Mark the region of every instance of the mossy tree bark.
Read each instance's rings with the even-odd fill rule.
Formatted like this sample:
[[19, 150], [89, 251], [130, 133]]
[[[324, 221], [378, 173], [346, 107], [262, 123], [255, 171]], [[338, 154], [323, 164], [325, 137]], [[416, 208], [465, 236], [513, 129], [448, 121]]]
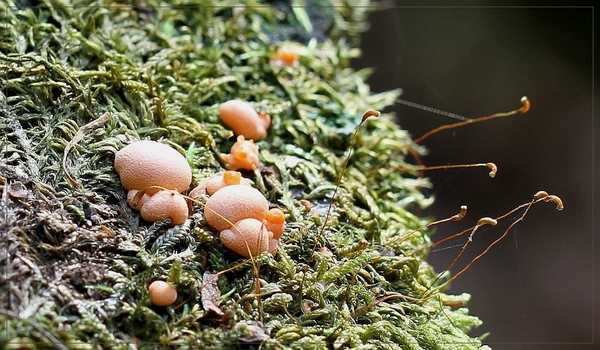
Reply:
[[[281, 1], [208, 2], [178, 1], [54, 1], [28, 2], [11, 0], [0, 5], [0, 50], [1, 210], [3, 289], [1, 342], [4, 347], [119, 348], [164, 346], [170, 348], [231, 348], [253, 344], [271, 348], [331, 347], [336, 348], [480, 348], [481, 341], [466, 334], [481, 322], [463, 307], [450, 308], [468, 301], [469, 295], [450, 296], [430, 288], [437, 275], [424, 260], [429, 239], [422, 231], [399, 239], [426, 221], [411, 212], [432, 202], [420, 192], [428, 183], [424, 178], [396, 170], [410, 166], [411, 155], [422, 152], [387, 114], [363, 124], [352, 145], [351, 138], [365, 110], [382, 109], [394, 102], [400, 91], [372, 94], [364, 81], [370, 72], [349, 69], [349, 60], [361, 53], [354, 45], [363, 26], [368, 3], [360, 1], [306, 1], [308, 8]], [[169, 144], [187, 156], [197, 181], [223, 170], [220, 154], [233, 144], [232, 133], [218, 119], [218, 105], [232, 98], [244, 99], [274, 118], [267, 139], [259, 142], [261, 167], [245, 174], [274, 205], [285, 210], [289, 221], [277, 255], [264, 254], [256, 258], [257, 271], [248, 262], [224, 273], [244, 261], [221, 245], [217, 233], [202, 221], [202, 206], [193, 206], [194, 214], [181, 226], [144, 222], [126, 203], [125, 193], [113, 168], [114, 152], [135, 139], [154, 139]], [[173, 308], [151, 307], [146, 287], [155, 279], [169, 280], [181, 295]], [[291, 44], [299, 53], [298, 65], [280, 68], [270, 62], [279, 47]], [[222, 316], [203, 304], [203, 287], [222, 295], [218, 300]], [[435, 291], [433, 298], [419, 300], [428, 289]], [[337, 188], [349, 152], [348, 168]], [[301, 199], [311, 202], [312, 211], [300, 204]], [[324, 222], [330, 202], [333, 209], [329, 220]]]

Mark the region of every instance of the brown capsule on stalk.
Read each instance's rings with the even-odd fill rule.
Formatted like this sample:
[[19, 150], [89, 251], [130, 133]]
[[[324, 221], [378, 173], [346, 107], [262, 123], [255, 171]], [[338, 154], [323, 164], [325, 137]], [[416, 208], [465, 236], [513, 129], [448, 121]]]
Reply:
[[520, 113], [527, 113], [529, 110], [531, 106], [531, 104], [527, 96], [523, 96], [521, 99], [522, 106], [519, 110]]
[[564, 209], [564, 206], [562, 201], [558, 196], [554, 195], [548, 195], [547, 198], [549, 199], [544, 201], [551, 201], [556, 204], [556, 209], [560, 211]]
[[493, 226], [497, 225], [497, 220], [494, 219], [489, 217], [482, 217], [484, 218], [480, 218], [477, 223], [477, 226], [489, 225]]
[[371, 109], [368, 109], [363, 115], [361, 121], [361, 123], [367, 120], [368, 118], [373, 117], [379, 117], [381, 113], [379, 111]]
[[489, 162], [485, 164], [490, 170], [489, 175], [492, 179], [493, 178], [496, 176], [498, 170], [496, 164], [491, 162]]
[[466, 215], [467, 211], [467, 207], [466, 205], [462, 205], [460, 208], [460, 212], [452, 217], [451, 218], [452, 221], [458, 221], [463, 219]]

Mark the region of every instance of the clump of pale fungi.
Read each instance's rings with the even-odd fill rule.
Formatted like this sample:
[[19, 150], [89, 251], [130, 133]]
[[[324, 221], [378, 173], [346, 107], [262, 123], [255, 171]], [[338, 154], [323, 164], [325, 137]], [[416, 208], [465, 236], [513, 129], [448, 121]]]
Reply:
[[199, 186], [190, 192], [190, 196], [194, 197], [204, 194], [211, 195], [206, 202], [204, 210], [204, 217], [207, 223], [220, 232], [220, 240], [226, 247], [239, 254], [248, 258], [257, 256], [264, 252], [269, 252], [274, 255], [278, 247], [279, 239], [283, 233], [285, 224], [285, 214], [279, 209], [269, 209], [269, 203], [262, 193], [253, 187], [249, 186], [249, 180], [242, 178], [237, 172], [229, 171], [223, 174], [219, 174], [202, 182]]
[[[220, 239], [225, 246], [235, 252], [248, 258], [257, 256], [264, 252], [276, 253], [279, 241], [285, 226], [285, 214], [279, 209], [269, 209], [269, 203], [261, 192], [250, 186], [250, 180], [241, 177], [237, 169], [254, 170], [258, 167], [258, 146], [253, 142], [265, 138], [270, 124], [270, 115], [263, 113], [257, 113], [249, 103], [239, 100], [232, 100], [221, 104], [219, 113], [222, 121], [238, 135], [237, 141], [233, 146], [230, 154], [222, 156], [230, 171], [214, 176], [201, 182], [189, 195], [192, 198], [206, 195], [210, 196], [205, 204], [204, 217], [207, 223], [220, 232]], [[192, 180], [191, 168], [184, 157], [173, 148], [153, 141], [137, 141], [121, 149], [115, 156], [115, 168], [119, 175], [123, 185], [128, 191], [128, 202], [131, 207], [140, 211], [142, 218], [148, 221], [170, 219], [173, 226], [184, 223], [188, 215], [188, 206], [185, 197], [180, 194], [188, 189]]]
[[117, 152], [114, 165], [124, 187], [129, 191], [127, 196], [129, 205], [140, 212], [143, 219], [149, 221], [154, 221], [170, 219], [172, 225], [180, 225], [186, 221], [188, 214], [188, 206], [186, 200], [180, 193], [188, 189], [192, 180], [192, 174], [190, 166], [184, 156], [174, 149], [166, 145], [153, 141], [136, 141]]
[[223, 162], [225, 160], [227, 169], [232, 170], [254, 170], [258, 167], [259, 161], [258, 156], [259, 152], [258, 147], [254, 142], [265, 138], [272, 119], [269, 114], [256, 111], [248, 102], [235, 99], [222, 103], [219, 109], [219, 115], [224, 124], [233, 130], [234, 134], [238, 136], [237, 141], [232, 147], [230, 153], [222, 156]]
[[[204, 216], [208, 224], [219, 231], [222, 243], [231, 250], [248, 258], [256, 256], [267, 251], [274, 255], [285, 226], [285, 214], [279, 209], [269, 209], [269, 203], [259, 190], [249, 186], [247, 180], [232, 174], [238, 173], [233, 171], [229, 171], [222, 175], [220, 174], [212, 178], [204, 181], [190, 193], [191, 198], [205, 194], [210, 196], [205, 205]], [[219, 111], [220, 118], [238, 137], [229, 154], [223, 155], [222, 159], [229, 170], [256, 170], [259, 164], [259, 153], [258, 146], [253, 142], [265, 139], [271, 120], [269, 114], [257, 112], [249, 103], [235, 99], [221, 104]], [[282, 50], [281, 54], [287, 62], [297, 57]]]

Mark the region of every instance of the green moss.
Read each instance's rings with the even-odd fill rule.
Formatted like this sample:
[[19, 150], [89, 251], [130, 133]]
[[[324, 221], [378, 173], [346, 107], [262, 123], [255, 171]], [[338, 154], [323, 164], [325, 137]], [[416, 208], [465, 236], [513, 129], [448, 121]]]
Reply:
[[[443, 305], [447, 299], [466, 303], [468, 295], [454, 297], [439, 293], [425, 301], [417, 301], [435, 280], [435, 272], [416, 251], [431, 244], [422, 232], [391, 244], [387, 243], [426, 222], [411, 212], [432, 202], [421, 193], [428, 181], [397, 169], [410, 165], [410, 152], [422, 152], [388, 115], [365, 122], [351, 145], [352, 135], [364, 111], [391, 106], [400, 91], [372, 94], [364, 81], [370, 72], [350, 70], [348, 61], [361, 53], [348, 43], [356, 43], [368, 8], [358, 1], [332, 7], [322, 1], [307, 1], [314, 7], [298, 8], [285, 3], [164, 1], [122, 2], [48, 0], [33, 4], [9, 1], [0, 8], [0, 120], [2, 172], [2, 244], [8, 247], [4, 277], [8, 292], [2, 301], [0, 344], [11, 347], [128, 348], [135, 342], [142, 348], [233, 348], [262, 344], [267, 348], [479, 348], [482, 343], [466, 334], [481, 322], [462, 308], [455, 310]], [[112, 165], [114, 153], [132, 140], [146, 138], [165, 141], [187, 155], [196, 181], [223, 170], [219, 155], [230, 150], [232, 133], [219, 122], [218, 105], [231, 98], [242, 98], [274, 118], [267, 139], [259, 142], [262, 167], [247, 175], [274, 205], [283, 208], [290, 217], [277, 256], [263, 255], [256, 259], [256, 271], [249, 262], [227, 271], [244, 261], [221, 245], [215, 232], [203, 223], [200, 206], [183, 226], [171, 228], [164, 222], [149, 224], [127, 206], [124, 192]], [[169, 280], [180, 291], [175, 308], [151, 307], [145, 286], [157, 278]], [[205, 272], [220, 273], [217, 285], [222, 316], [204, 309], [202, 300]], [[284, 40], [293, 40], [302, 51], [297, 67], [276, 67], [269, 62]], [[330, 219], [324, 219], [351, 147], [348, 167], [333, 200]], [[26, 188], [24, 197], [6, 190], [15, 182]], [[104, 123], [88, 124], [107, 112], [108, 119]], [[298, 202], [304, 199], [313, 204], [310, 212]], [[68, 145], [79, 134], [84, 138]], [[333, 256], [322, 253], [326, 247]]]

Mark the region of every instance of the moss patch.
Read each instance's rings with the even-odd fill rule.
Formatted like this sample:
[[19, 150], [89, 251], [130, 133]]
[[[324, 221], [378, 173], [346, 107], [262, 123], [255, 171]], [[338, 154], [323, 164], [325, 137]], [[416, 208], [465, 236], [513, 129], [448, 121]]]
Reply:
[[[349, 69], [349, 60], [361, 53], [354, 47], [368, 9], [362, 1], [346, 1], [334, 7], [323, 1], [305, 1], [312, 7], [293, 7], [288, 2], [228, 1], [194, 3], [185, 1], [10, 1], [0, 4], [0, 144], [2, 238], [2, 295], [0, 344], [5, 348], [199, 348], [237, 348], [262, 346], [266, 348], [480, 348], [482, 343], [466, 334], [481, 322], [464, 310], [443, 305], [467, 302], [469, 295], [451, 296], [440, 293], [425, 301], [417, 301], [437, 277], [423, 254], [412, 254], [430, 244], [428, 237], [421, 233], [394, 240], [426, 222], [411, 212], [431, 203], [420, 191], [430, 183], [414, 174], [393, 170], [410, 166], [411, 155], [422, 152], [388, 115], [366, 122], [359, 131], [327, 223], [325, 217], [349, 151], [354, 131], [366, 109], [383, 109], [396, 99], [400, 91], [372, 94], [364, 81], [370, 72]], [[114, 154], [127, 143], [139, 139], [161, 140], [186, 155], [197, 181], [223, 170], [220, 154], [228, 151], [233, 142], [232, 133], [218, 121], [218, 104], [233, 98], [243, 99], [274, 118], [267, 138], [259, 142], [261, 167], [246, 175], [267, 198], [289, 216], [277, 257], [264, 254], [256, 259], [257, 270], [220, 244], [217, 233], [203, 222], [200, 205], [185, 224], [170, 229], [166, 222], [146, 223], [126, 203], [126, 195], [113, 168]], [[151, 307], [146, 287], [155, 279], [168, 280], [180, 294], [174, 308]], [[280, 46], [293, 44], [300, 50], [299, 65], [279, 68], [269, 62]], [[222, 315], [206, 300], [216, 296]]]

